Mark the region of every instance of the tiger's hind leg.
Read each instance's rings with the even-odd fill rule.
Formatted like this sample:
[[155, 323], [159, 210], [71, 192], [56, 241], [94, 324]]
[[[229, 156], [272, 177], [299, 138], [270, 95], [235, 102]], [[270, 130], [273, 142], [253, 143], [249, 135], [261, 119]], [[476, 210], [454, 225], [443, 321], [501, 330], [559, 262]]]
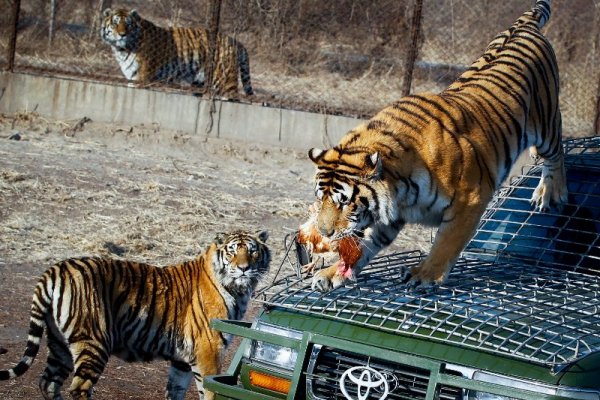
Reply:
[[168, 400], [183, 400], [187, 391], [193, 375], [190, 366], [186, 363], [175, 361], [171, 361], [168, 378], [165, 397]]
[[532, 194], [531, 202], [538, 211], [545, 211], [549, 210], [551, 206], [559, 206], [567, 201], [568, 194], [564, 164], [564, 157], [562, 147], [560, 145], [558, 150], [553, 156], [543, 157], [542, 174], [538, 185]]
[[90, 399], [92, 397], [93, 387], [96, 384], [108, 361], [109, 353], [105, 346], [101, 343], [95, 340], [83, 340], [69, 344], [74, 361], [74, 367], [75, 371], [70, 390], [72, 398], [78, 400]]
[[248, 53], [245, 47], [241, 45], [238, 45], [238, 61], [240, 76], [244, 91], [247, 96], [253, 95], [254, 93], [251, 83], [250, 71], [249, 58]]
[[565, 169], [564, 164], [564, 153], [561, 141], [561, 126], [560, 113], [557, 113], [557, 119], [555, 125], [558, 133], [545, 139], [547, 140], [539, 146], [530, 148], [530, 155], [535, 160], [543, 158], [542, 172], [539, 184], [534, 191], [530, 202], [540, 211], [545, 211], [549, 210], [551, 206], [560, 206], [567, 201], [568, 194]]
[[61, 389], [65, 380], [73, 370], [73, 363], [70, 351], [60, 334], [53, 329], [52, 325], [48, 325], [47, 338], [48, 336], [48, 352], [47, 364], [39, 383], [39, 387], [45, 400], [62, 400]]

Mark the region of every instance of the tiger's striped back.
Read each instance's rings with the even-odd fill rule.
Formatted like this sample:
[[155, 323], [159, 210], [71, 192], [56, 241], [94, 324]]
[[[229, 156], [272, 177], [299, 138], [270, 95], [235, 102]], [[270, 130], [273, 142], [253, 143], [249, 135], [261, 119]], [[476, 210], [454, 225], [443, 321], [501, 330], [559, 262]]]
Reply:
[[[512, 166], [520, 154], [530, 146], [535, 146], [540, 157], [555, 159], [561, 152], [561, 118], [559, 106], [559, 77], [558, 64], [552, 47], [540, 31], [550, 16], [550, 0], [539, 0], [531, 10], [525, 13], [507, 30], [501, 33], [491, 42], [483, 55], [441, 95], [452, 109], [474, 111], [479, 117], [476, 122], [482, 126], [482, 132], [477, 143], [487, 154], [486, 160], [480, 161], [495, 189], [505, 180]], [[491, 136], [492, 142], [483, 136]], [[503, 152], [496, 150], [501, 145]]]
[[[181, 27], [163, 28], [141, 17], [135, 10], [109, 9], [104, 11], [104, 17], [100, 34], [103, 40], [110, 45], [122, 71], [127, 79], [145, 84], [153, 82], [178, 83], [200, 87], [204, 87], [210, 55], [208, 31], [202, 28], [187, 28]], [[232, 37], [218, 34], [214, 57], [212, 61], [214, 66], [213, 87], [217, 95], [237, 96], [239, 75], [246, 95], [253, 95], [250, 75], [249, 56], [245, 47]]]
[[352, 236], [361, 240], [361, 258], [350, 267], [341, 262], [316, 274], [312, 282], [315, 289], [326, 291], [343, 283], [354, 276], [383, 248], [392, 242], [406, 223], [416, 223], [439, 227], [429, 255], [418, 266], [406, 272], [414, 285], [442, 283], [473, 233], [486, 206], [520, 154], [529, 147], [533, 156], [544, 158], [541, 180], [532, 197], [532, 203], [541, 210], [563, 203], [567, 195], [561, 139], [562, 127], [559, 103], [559, 72], [553, 48], [540, 30], [550, 16], [550, 0], [538, 0], [532, 9], [526, 12], [507, 30], [496, 36], [480, 58], [450, 86], [439, 94], [425, 93], [404, 97], [349, 132], [331, 150], [311, 149], [308, 156], [317, 166], [315, 192], [318, 200], [315, 230], [330, 241]]
[[209, 327], [212, 319], [242, 319], [251, 296], [260, 278], [267, 273], [270, 261], [270, 251], [265, 244], [267, 232], [253, 233], [237, 231], [218, 236], [205, 253], [193, 260], [177, 265], [161, 268], [141, 263], [103, 258], [84, 258], [67, 260], [50, 267], [41, 277], [35, 289], [32, 305], [28, 340], [24, 356], [14, 368], [0, 371], [0, 380], [10, 379], [23, 374], [32, 363], [38, 351], [43, 331], [47, 329], [49, 354], [48, 363], [41, 380], [40, 387], [45, 398], [53, 398], [59, 394], [63, 382], [72, 370], [76, 371], [70, 391], [87, 398], [112, 353], [127, 361], [147, 361], [158, 357], [172, 361], [167, 391], [174, 399], [186, 391], [192, 374], [196, 379], [199, 392], [203, 391], [202, 376], [218, 372], [220, 352], [227, 344], [227, 339]]

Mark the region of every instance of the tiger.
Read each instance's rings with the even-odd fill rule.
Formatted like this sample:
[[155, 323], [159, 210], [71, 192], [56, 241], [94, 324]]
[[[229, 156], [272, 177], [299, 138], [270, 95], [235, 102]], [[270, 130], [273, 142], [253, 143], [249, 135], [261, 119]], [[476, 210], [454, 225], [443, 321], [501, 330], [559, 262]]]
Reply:
[[219, 372], [221, 354], [231, 339], [209, 327], [212, 318], [242, 319], [259, 280], [267, 274], [271, 259], [270, 251], [266, 243], [268, 236], [266, 231], [237, 231], [218, 234], [205, 251], [196, 258], [174, 266], [158, 267], [142, 263], [99, 257], [68, 259], [52, 266], [43, 273], [36, 286], [33, 298], [27, 344], [23, 357], [12, 369], [0, 370], [0, 380], [8, 380], [24, 374], [32, 364], [38, 352], [43, 331], [47, 330], [48, 360], [39, 384], [44, 399], [62, 399], [61, 387], [65, 379], [74, 371], [70, 392], [74, 399], [89, 399], [110, 355], [116, 355], [126, 361], [149, 361], [155, 358], [170, 360], [166, 399], [183, 399], [193, 375], [200, 399], [214, 399], [214, 394], [203, 389], [203, 376]]
[[566, 202], [568, 194], [561, 141], [562, 127], [559, 103], [559, 72], [553, 47], [540, 31], [551, 16], [551, 0], [537, 0], [532, 9], [522, 14], [510, 28], [495, 37], [481, 56], [447, 88], [439, 93], [412, 94], [399, 99], [344, 135], [338, 144], [328, 149], [311, 148], [307, 155], [316, 167], [314, 212], [308, 224], [299, 231], [314, 232], [303, 240], [331, 247], [331, 243], [352, 236], [358, 243], [360, 255], [351, 263], [345, 257], [313, 274], [311, 285], [314, 290], [326, 292], [354, 279], [378, 252], [393, 242], [407, 222], [439, 227], [429, 253], [413, 268], [402, 267], [400, 274], [410, 289], [424, 290], [442, 284], [475, 230], [488, 203], [507, 176], [518, 156], [528, 147], [534, 160], [543, 159], [541, 178], [530, 199], [535, 211], [545, 211]]
[[[100, 30], [101, 39], [110, 46], [125, 78], [136, 83], [146, 84], [154, 82], [177, 83], [204, 89], [209, 57], [209, 32], [203, 28], [189, 28], [179, 27], [163, 28], [141, 17], [137, 10], [115, 9], [106, 8], [103, 12], [103, 18]], [[217, 95], [236, 97], [238, 92], [238, 72], [240, 76], [245, 94], [249, 96], [254, 93], [251, 83], [248, 50], [234, 38], [221, 34], [217, 34], [216, 42], [217, 46], [214, 53], [214, 66], [213, 89]]]

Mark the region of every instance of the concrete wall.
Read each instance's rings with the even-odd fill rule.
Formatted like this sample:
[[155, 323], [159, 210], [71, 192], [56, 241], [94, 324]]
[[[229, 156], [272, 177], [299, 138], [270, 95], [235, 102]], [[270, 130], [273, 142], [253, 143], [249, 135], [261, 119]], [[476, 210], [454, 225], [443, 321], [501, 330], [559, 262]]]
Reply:
[[7, 113], [34, 111], [45, 116], [58, 119], [77, 119], [85, 116], [95, 121], [131, 124], [145, 124], [158, 123], [163, 129], [178, 130], [192, 134], [269, 144], [300, 149], [315, 147], [327, 147], [337, 143], [344, 134], [362, 121], [358, 119], [267, 107], [252, 104], [215, 101], [212, 114], [210, 101], [189, 95], [75, 80], [55, 78], [17, 73], [0, 72], [0, 112]]

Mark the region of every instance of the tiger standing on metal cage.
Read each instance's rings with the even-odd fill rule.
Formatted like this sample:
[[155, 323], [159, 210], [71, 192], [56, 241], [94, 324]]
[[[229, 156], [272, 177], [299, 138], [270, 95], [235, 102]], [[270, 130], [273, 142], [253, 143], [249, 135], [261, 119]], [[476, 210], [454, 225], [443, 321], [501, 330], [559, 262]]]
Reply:
[[327, 150], [310, 149], [309, 156], [316, 166], [316, 201], [308, 221], [299, 229], [299, 239], [314, 248], [336, 248], [340, 258], [334, 265], [316, 272], [312, 282], [313, 289], [326, 292], [354, 278], [380, 250], [392, 242], [406, 223], [417, 223], [439, 227], [430, 253], [419, 265], [404, 271], [411, 286], [422, 287], [442, 283], [461, 252], [472, 236], [488, 203], [496, 190], [507, 177], [515, 160], [527, 147], [534, 158], [543, 157], [542, 177], [530, 200], [540, 212], [567, 201], [567, 190], [561, 141], [561, 115], [559, 107], [559, 76], [556, 58], [551, 45], [540, 30], [550, 18], [550, 0], [538, 0], [530, 11], [525, 12], [511, 27], [494, 38], [482, 56], [448, 88], [439, 94], [423, 94], [404, 97], [345, 135], [337, 146]]
[[[136, 83], [147, 84], [153, 82], [176, 83], [204, 89], [210, 54], [210, 50], [208, 31], [203, 28], [185, 28], [181, 27], [163, 28], [141, 17], [136, 10], [114, 9], [104, 9], [100, 33], [101, 38], [110, 46], [125, 78]], [[213, 88], [216, 94], [236, 98], [238, 94], [238, 76], [239, 74], [246, 96], [254, 93], [251, 83], [248, 51], [244, 46], [232, 37], [218, 34], [214, 51], [213, 70]]]
[[26, 373], [38, 353], [43, 332], [46, 328], [49, 352], [46, 366], [39, 384], [43, 397], [48, 400], [62, 399], [61, 388], [65, 379], [74, 371], [70, 392], [73, 399], [90, 399], [94, 388], [111, 354], [128, 361], [149, 361], [156, 357], [171, 361], [166, 391], [166, 399], [183, 399], [193, 376], [196, 383], [200, 399], [214, 399], [214, 394], [203, 390], [203, 376], [219, 373], [221, 355], [230, 340], [209, 326], [211, 319], [241, 319], [260, 278], [267, 274], [270, 262], [270, 252], [265, 243], [269, 235], [264, 231], [255, 233], [236, 231], [228, 234], [220, 234], [203, 254], [194, 260], [177, 265], [162, 268], [140, 263], [102, 258], [69, 259], [50, 267], [41, 277], [35, 289], [31, 311], [29, 334], [24, 356], [16, 366], [8, 370], [0, 370], [0, 380], [11, 379]]

